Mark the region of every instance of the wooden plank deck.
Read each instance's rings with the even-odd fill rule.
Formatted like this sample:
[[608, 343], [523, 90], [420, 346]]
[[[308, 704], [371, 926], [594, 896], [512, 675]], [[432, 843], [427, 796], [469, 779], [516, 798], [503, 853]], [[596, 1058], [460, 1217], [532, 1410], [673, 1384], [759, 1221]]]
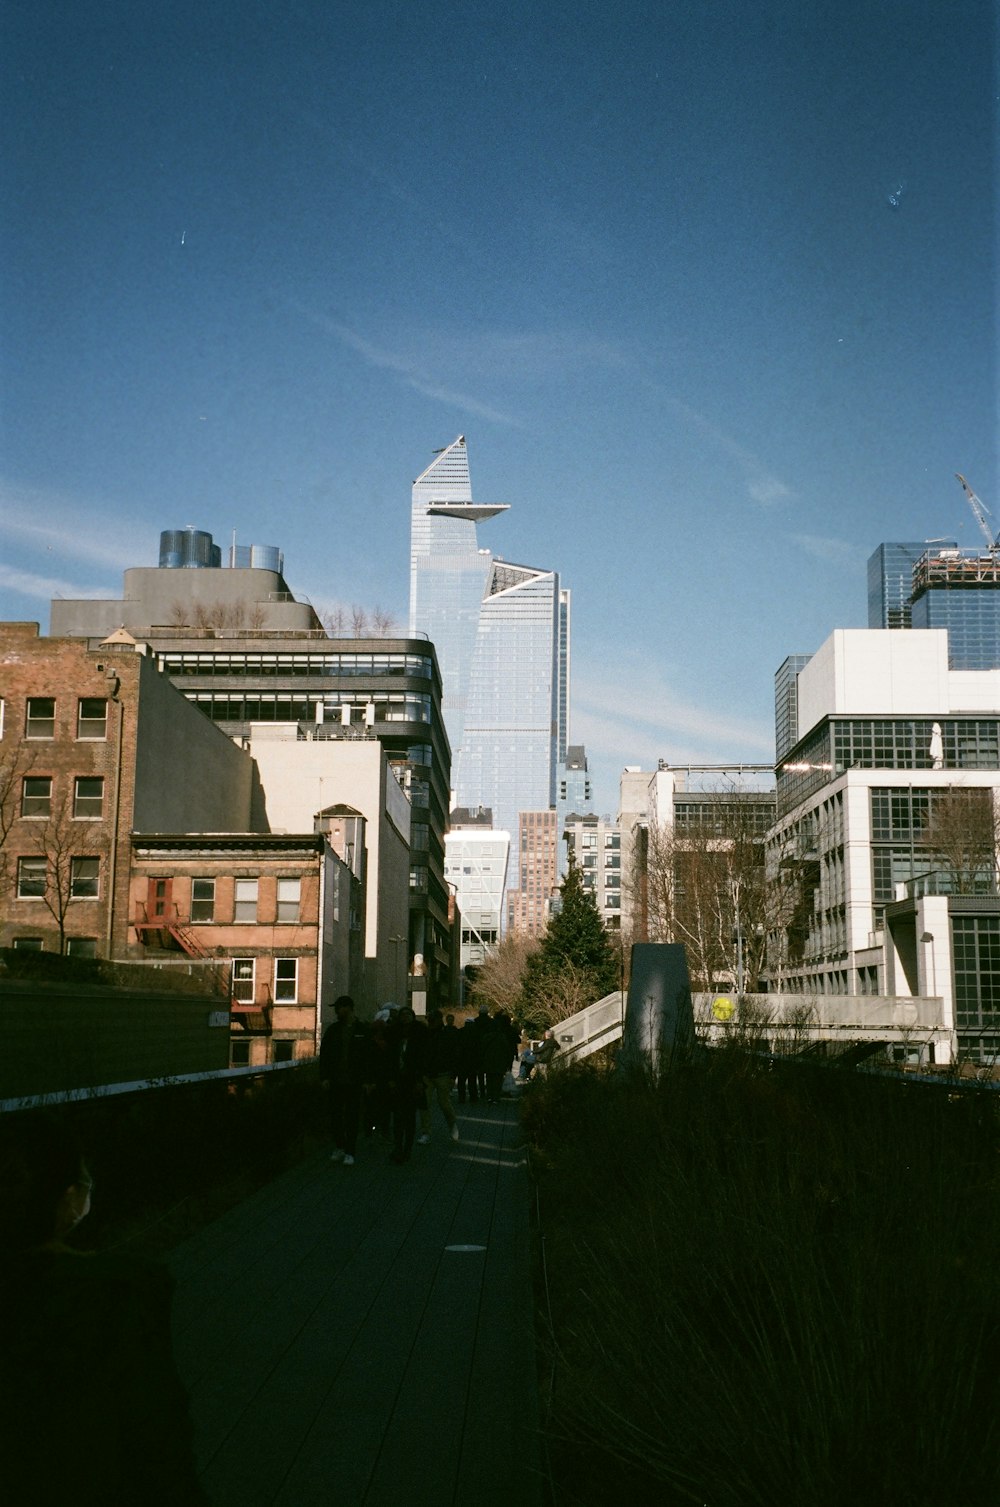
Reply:
[[511, 1502], [537, 1507], [546, 1499], [540, 1466], [528, 1226], [529, 1187], [514, 1098], [495, 1106], [459, 1106], [460, 1142], [452, 1143], [436, 1110], [432, 1144], [416, 1147], [410, 1164], [393, 1166], [380, 1139], [361, 1140], [354, 1168], [331, 1163], [326, 1153], [298, 1166], [216, 1221], [171, 1254], [176, 1279], [175, 1346], [179, 1369], [190, 1390], [203, 1481], [213, 1503], [384, 1507]]

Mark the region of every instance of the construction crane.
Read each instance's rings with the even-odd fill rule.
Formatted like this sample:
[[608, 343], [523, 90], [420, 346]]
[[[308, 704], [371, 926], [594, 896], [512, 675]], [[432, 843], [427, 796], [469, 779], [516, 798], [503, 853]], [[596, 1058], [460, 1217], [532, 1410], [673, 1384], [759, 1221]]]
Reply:
[[1000, 549], [1000, 535], [995, 537], [990, 524], [988, 510], [960, 473], [955, 473], [966, 495], [980, 529], [984, 536], [989, 550], [994, 552]]

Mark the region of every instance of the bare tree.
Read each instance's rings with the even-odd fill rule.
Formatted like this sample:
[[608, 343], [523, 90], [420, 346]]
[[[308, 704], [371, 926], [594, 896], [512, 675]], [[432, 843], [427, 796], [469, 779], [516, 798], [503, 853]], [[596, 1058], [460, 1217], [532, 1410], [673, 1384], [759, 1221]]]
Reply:
[[106, 864], [104, 853], [80, 855], [81, 837], [80, 824], [73, 819], [71, 798], [67, 796], [55, 803], [46, 819], [31, 822], [28, 839], [38, 856], [45, 860], [44, 890], [40, 896], [56, 924], [60, 954], [66, 951], [67, 920], [72, 900], [97, 898], [103, 881]]
[[346, 635], [347, 617], [345, 609], [342, 605], [337, 605], [322, 614], [320, 619], [323, 626], [331, 637], [342, 637]]
[[936, 855], [952, 892], [962, 894], [992, 892], [996, 886], [998, 845], [1000, 841], [1000, 829], [992, 789], [949, 786], [945, 791], [932, 791], [927, 823], [920, 834], [920, 841]]
[[353, 636], [359, 638], [367, 636], [369, 629], [369, 619], [367, 609], [363, 606], [353, 603], [350, 610], [351, 616], [351, 625]]
[[528, 958], [539, 949], [538, 940], [513, 932], [489, 949], [472, 985], [470, 993], [471, 1002], [476, 1005], [485, 1004], [492, 1010], [502, 1009], [513, 1015], [517, 1013], [520, 1006], [523, 978]]
[[707, 990], [723, 983], [755, 992], [765, 968], [768, 935], [782, 919], [788, 903], [785, 885], [769, 883], [766, 870], [760, 800], [744, 792], [726, 790], [706, 800], [703, 820], [680, 827], [651, 825], [648, 835], [644, 876], [649, 940], [684, 943], [694, 990]]
[[376, 604], [372, 614], [372, 626], [373, 636], [380, 637], [389, 637], [395, 632], [395, 618], [393, 614]]

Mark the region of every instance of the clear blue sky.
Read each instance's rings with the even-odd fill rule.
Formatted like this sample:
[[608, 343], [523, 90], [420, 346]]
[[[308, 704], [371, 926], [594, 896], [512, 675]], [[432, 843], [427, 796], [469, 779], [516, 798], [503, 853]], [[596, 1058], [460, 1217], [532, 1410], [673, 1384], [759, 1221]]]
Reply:
[[953, 472], [962, 470], [1000, 522], [997, 440], [997, 54], [992, 0], [699, 0], [516, 0], [463, 4], [432, 0], [173, 1], [13, 0], [2, 29], [2, 367], [0, 617], [46, 620], [51, 595], [119, 594], [123, 567], [156, 564], [159, 530], [190, 525], [284, 548], [288, 583], [319, 606], [359, 602], [407, 615], [409, 486], [437, 448], [466, 433], [476, 497], [513, 504], [481, 537], [507, 559], [557, 569], [574, 593], [573, 738], [589, 746], [600, 808], [614, 811], [622, 764], [773, 757], [772, 675], [786, 653], [813, 651], [833, 627], [865, 625], [865, 558], [885, 538], [979, 537]]

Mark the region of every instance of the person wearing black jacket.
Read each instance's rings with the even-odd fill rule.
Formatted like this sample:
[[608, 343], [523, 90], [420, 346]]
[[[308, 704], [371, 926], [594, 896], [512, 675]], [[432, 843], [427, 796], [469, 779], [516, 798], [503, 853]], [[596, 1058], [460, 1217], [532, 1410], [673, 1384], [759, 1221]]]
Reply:
[[390, 1063], [389, 1090], [392, 1113], [394, 1147], [391, 1160], [399, 1164], [409, 1160], [414, 1142], [418, 1101], [423, 1096], [423, 1047], [426, 1031], [418, 1030], [412, 1008], [405, 1006], [398, 1010], [390, 1029]]
[[336, 1020], [325, 1029], [320, 1050], [320, 1080], [329, 1095], [331, 1123], [335, 1146], [330, 1159], [346, 1166], [354, 1166], [363, 1091], [368, 1067], [368, 1029], [355, 1019], [353, 998], [343, 994], [335, 1002]]
[[449, 1032], [443, 1023], [441, 1012], [434, 1009], [429, 1015], [426, 1034], [423, 1045], [424, 1049], [423, 1073], [429, 1107], [436, 1101], [447, 1123], [452, 1140], [458, 1141], [459, 1133], [456, 1114], [451, 1102], [451, 1090], [458, 1068], [456, 1046], [458, 1031]]

